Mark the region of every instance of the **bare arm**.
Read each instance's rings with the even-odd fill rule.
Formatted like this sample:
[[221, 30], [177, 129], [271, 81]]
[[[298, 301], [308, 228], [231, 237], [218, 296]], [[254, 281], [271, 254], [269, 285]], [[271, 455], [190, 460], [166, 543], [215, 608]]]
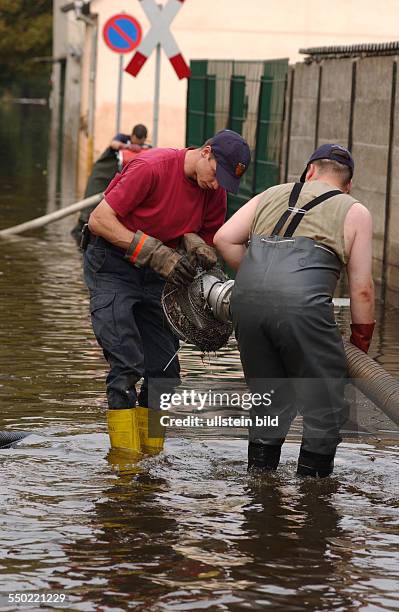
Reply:
[[118, 140], [113, 139], [110, 144], [110, 147], [115, 150], [126, 149], [130, 148], [130, 144], [128, 143], [124, 143]]
[[372, 218], [370, 213], [363, 205], [356, 203], [350, 209], [345, 219], [344, 229], [346, 249], [349, 255], [349, 261], [347, 265], [347, 270], [349, 285], [351, 315], [353, 323], [372, 323], [375, 319], [375, 307], [374, 284], [372, 276], [372, 237], [373, 233], [372, 224]]
[[237, 211], [218, 231], [215, 235], [213, 242], [217, 250], [230, 267], [237, 270], [246, 252], [246, 244], [248, 240], [250, 229], [256, 209], [262, 194], [254, 197]]
[[91, 214], [89, 220], [89, 228], [91, 233], [102, 237], [109, 242], [122, 249], [127, 250], [133, 239], [134, 233], [123, 226], [118, 219], [116, 213], [107, 203], [104, 198]]

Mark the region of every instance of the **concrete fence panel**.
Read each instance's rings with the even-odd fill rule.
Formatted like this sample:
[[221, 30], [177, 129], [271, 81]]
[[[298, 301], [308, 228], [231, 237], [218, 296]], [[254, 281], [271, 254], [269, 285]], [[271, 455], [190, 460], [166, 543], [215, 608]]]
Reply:
[[353, 62], [350, 58], [343, 60], [331, 60], [323, 62], [320, 67], [321, 72], [320, 87], [319, 110], [317, 133], [317, 146], [327, 143], [338, 143], [344, 146], [348, 146], [349, 142], [349, 137], [351, 117], [352, 70]]
[[316, 137], [316, 122], [318, 103], [319, 73], [319, 66], [315, 64], [308, 65], [304, 64], [295, 64], [295, 77], [293, 83], [293, 93], [291, 115], [290, 140], [288, 144], [289, 148], [289, 160], [287, 177], [288, 181], [293, 181], [297, 180], [303, 170], [304, 162], [310, 155], [314, 149]]
[[399, 237], [394, 230], [399, 224], [399, 89], [396, 85], [398, 56], [382, 54], [363, 57], [359, 54], [349, 58], [350, 54], [339, 57], [320, 57], [316, 60], [296, 64], [291, 70], [286, 98], [286, 109], [283, 158], [286, 163], [283, 169], [282, 179], [290, 181], [298, 180], [307, 158], [316, 147], [327, 142], [336, 142], [349, 147], [353, 154], [356, 166], [352, 194], [372, 212], [374, 223], [373, 252], [373, 274], [382, 291], [381, 295], [392, 303], [399, 304]]
[[399, 235], [398, 231], [399, 225], [399, 103], [398, 70], [399, 57], [395, 57], [392, 76], [393, 83], [392, 128], [392, 146], [390, 188], [390, 196], [388, 202], [386, 224], [386, 259], [385, 263], [386, 283], [386, 295], [388, 302], [398, 307], [399, 305]]
[[373, 257], [375, 279], [381, 282], [383, 274], [385, 212], [387, 193], [387, 176], [389, 149], [391, 97], [393, 57], [371, 57], [360, 60], [357, 65], [355, 101], [353, 127], [353, 145], [352, 150], [356, 165], [353, 190], [353, 195], [369, 208], [373, 216], [374, 224]]

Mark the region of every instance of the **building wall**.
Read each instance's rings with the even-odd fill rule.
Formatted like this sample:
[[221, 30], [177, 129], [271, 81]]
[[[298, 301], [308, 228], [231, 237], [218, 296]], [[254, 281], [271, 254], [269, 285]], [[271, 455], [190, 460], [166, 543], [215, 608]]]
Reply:
[[353, 184], [352, 195], [367, 207], [373, 215], [374, 232], [373, 239], [373, 275], [390, 303], [399, 304], [399, 241], [395, 231], [399, 218], [399, 104], [396, 77], [398, 57], [394, 56], [378, 56], [341, 59], [325, 59], [318, 63], [298, 63], [293, 67], [286, 98], [288, 111], [285, 123], [291, 126], [286, 131], [285, 151], [282, 156], [289, 162], [283, 170], [283, 177], [290, 181], [296, 181], [304, 169], [304, 162], [315, 148], [326, 142], [335, 142], [351, 148], [356, 164]]
[[[371, 0], [335, 0], [332, 12], [330, 0], [318, 0], [317, 10], [304, 0], [248, 0], [244, 3], [239, 0], [185, 0], [181, 10], [172, 24], [172, 31], [187, 61], [191, 59], [254, 59], [258, 60], [289, 57], [292, 62], [300, 59], [299, 48], [312, 46], [396, 40], [397, 0], [381, 0], [378, 4]], [[111, 15], [124, 11], [136, 17], [141, 22], [145, 34], [149, 24], [138, 0], [92, 0], [91, 11], [98, 14], [99, 26], [97, 83], [96, 90], [96, 128], [94, 146], [95, 156], [100, 154], [115, 131], [115, 109], [118, 69], [118, 56], [106, 47], [101, 34], [104, 23]], [[179, 81], [164, 54], [162, 55], [161, 103], [159, 133], [159, 145], [164, 146], [183, 146], [185, 138], [185, 123], [186, 81]], [[122, 125], [123, 130], [128, 131], [135, 122], [144, 122], [152, 130], [152, 103], [154, 87], [154, 53], [136, 79], [125, 73], [124, 79]], [[132, 55], [125, 57], [126, 64]]]
[[62, 89], [61, 85], [62, 73], [61, 58], [66, 57], [67, 49], [67, 25], [60, 10], [62, 4], [62, 0], [54, 0], [53, 5], [53, 58], [60, 60], [54, 62], [52, 68], [52, 85], [50, 101], [51, 111], [51, 120], [49, 144], [48, 185], [48, 197], [47, 212], [51, 212], [55, 210], [57, 205], [56, 201], [58, 164], [60, 128], [61, 114], [61, 102], [60, 98]]
[[62, 192], [65, 204], [75, 202], [78, 194], [77, 189], [79, 154], [79, 132], [80, 128], [82, 79], [81, 78], [82, 60], [85, 52], [84, 45], [84, 39], [85, 25], [74, 18], [73, 11], [64, 15], [67, 21], [68, 35], [67, 58], [65, 80], [65, 98], [63, 132], [63, 153], [62, 176]]
[[81, 65], [81, 101], [79, 131], [78, 154], [78, 175], [77, 190], [79, 194], [83, 194], [85, 190], [87, 179], [91, 172], [94, 159], [94, 142], [96, 99], [96, 73], [98, 38], [98, 20], [94, 17], [85, 29], [84, 48]]
[[392, 80], [392, 57], [375, 57], [362, 59], [357, 63], [356, 78], [356, 98], [354, 110], [353, 139], [352, 151], [357, 164], [357, 169], [354, 179], [354, 193], [360, 201], [365, 203], [373, 214], [374, 228], [373, 253], [374, 259], [374, 274], [377, 279], [382, 279], [382, 267], [384, 247], [384, 238], [387, 190], [390, 115]]
[[[50, 172], [51, 179], [49, 187], [49, 210], [56, 208], [61, 204], [67, 204], [76, 200], [78, 175], [79, 141], [82, 79], [81, 66], [84, 48], [85, 25], [76, 19], [73, 11], [63, 14], [60, 9], [65, 4], [64, 0], [54, 0], [53, 9], [53, 56], [54, 60], [52, 78], [53, 84], [51, 100], [52, 110], [52, 120], [50, 140], [50, 161], [53, 168]], [[62, 121], [62, 166], [59, 162], [59, 155], [60, 121]], [[63, 119], [60, 115], [62, 105], [61, 94], [64, 89], [65, 94], [63, 104]], [[61, 58], [65, 63], [65, 73], [61, 68]], [[62, 193], [62, 202], [59, 201]], [[60, 82], [64, 77], [64, 83]]]

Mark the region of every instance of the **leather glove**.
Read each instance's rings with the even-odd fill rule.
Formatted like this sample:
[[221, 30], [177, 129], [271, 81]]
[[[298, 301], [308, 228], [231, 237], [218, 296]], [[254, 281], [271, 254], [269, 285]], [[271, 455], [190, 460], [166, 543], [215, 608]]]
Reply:
[[194, 233], [186, 233], [183, 238], [183, 244], [184, 248], [187, 253], [190, 263], [194, 266], [198, 266], [206, 270], [210, 269], [216, 265], [218, 260], [216, 252], [214, 248], [206, 244], [204, 240], [201, 237]]
[[187, 257], [179, 253], [173, 249], [164, 245], [161, 241], [138, 230], [135, 233], [132, 241], [125, 255], [126, 259], [139, 268], [144, 267], [149, 267], [168, 281], [178, 286], [187, 285], [192, 282], [196, 274], [196, 270], [190, 263]]
[[372, 323], [362, 324], [357, 323], [350, 325], [351, 331], [350, 342], [358, 348], [367, 354], [371, 342], [375, 325], [375, 322]]

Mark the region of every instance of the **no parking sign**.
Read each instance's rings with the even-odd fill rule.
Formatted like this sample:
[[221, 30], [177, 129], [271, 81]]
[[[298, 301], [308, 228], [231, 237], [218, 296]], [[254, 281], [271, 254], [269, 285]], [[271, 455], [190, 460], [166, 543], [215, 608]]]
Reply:
[[140, 23], [132, 16], [125, 14], [117, 14], [108, 19], [103, 28], [103, 37], [105, 42], [110, 49], [118, 53], [128, 53], [135, 49], [140, 44], [142, 37], [142, 31]]

